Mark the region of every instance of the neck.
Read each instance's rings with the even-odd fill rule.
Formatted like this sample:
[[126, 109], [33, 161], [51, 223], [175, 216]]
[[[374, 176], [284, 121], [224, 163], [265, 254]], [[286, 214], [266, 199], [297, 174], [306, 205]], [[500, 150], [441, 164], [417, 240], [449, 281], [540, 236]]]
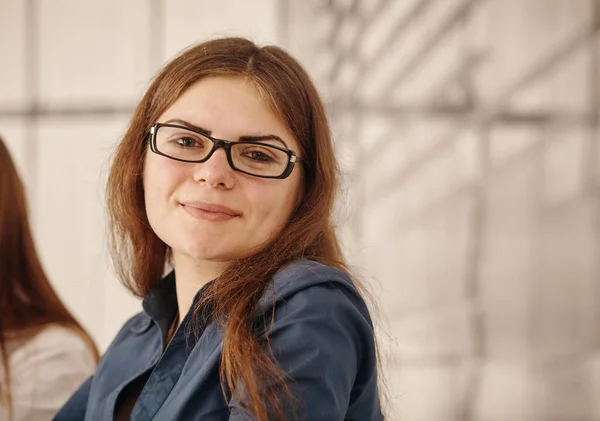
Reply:
[[179, 324], [190, 310], [194, 297], [199, 290], [206, 284], [220, 275], [225, 268], [226, 262], [216, 262], [196, 260], [186, 255], [179, 254], [173, 251], [173, 261], [176, 278], [176, 291], [179, 313]]

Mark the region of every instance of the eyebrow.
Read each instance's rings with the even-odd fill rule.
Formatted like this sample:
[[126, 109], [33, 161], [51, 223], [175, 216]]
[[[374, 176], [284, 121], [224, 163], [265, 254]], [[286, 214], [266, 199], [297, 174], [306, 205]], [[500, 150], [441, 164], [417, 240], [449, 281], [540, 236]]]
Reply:
[[173, 123], [181, 125], [194, 130], [203, 134], [210, 136], [212, 132], [211, 131], [195, 125], [189, 122], [182, 119], [176, 118], [172, 119], [168, 119], [164, 124], [173, 124]]
[[285, 141], [278, 136], [271, 134], [267, 134], [269, 135], [253, 136], [240, 136], [237, 141], [244, 142], [262, 141], [265, 140], [273, 140], [281, 142], [288, 150], [289, 148]]
[[[285, 141], [280, 137], [271, 133], [266, 135], [244, 135], [239, 137], [238, 140], [240, 142], [249, 142], [269, 140], [273, 140], [281, 142], [285, 147], [289, 149], [289, 148]], [[206, 135], [209, 136], [213, 133], [209, 130], [205, 129], [201, 127], [179, 118], [166, 120], [165, 124], [170, 124], [175, 123], [189, 128]]]

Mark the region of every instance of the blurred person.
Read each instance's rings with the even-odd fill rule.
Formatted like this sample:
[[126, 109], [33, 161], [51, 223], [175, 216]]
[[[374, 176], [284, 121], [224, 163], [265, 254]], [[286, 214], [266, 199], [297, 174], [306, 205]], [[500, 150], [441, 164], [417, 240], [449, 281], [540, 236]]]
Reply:
[[36, 253], [29, 223], [24, 188], [5, 144], [0, 138], [0, 420], [26, 421], [50, 420], [77, 388], [94, 371], [98, 358], [97, 350], [92, 340], [63, 304], [50, 284]]
[[107, 186], [112, 256], [121, 281], [143, 300], [143, 311], [126, 322], [104, 355], [94, 376], [87, 380], [58, 414], [55, 420], [215, 420], [371, 420], [382, 420], [378, 384], [378, 357], [372, 322], [359, 284], [347, 270], [331, 220], [338, 181], [338, 169], [323, 103], [300, 63], [276, 46], [261, 47], [241, 38], [223, 38], [192, 46], [165, 66], [152, 83], [136, 109], [129, 126], [116, 151]]

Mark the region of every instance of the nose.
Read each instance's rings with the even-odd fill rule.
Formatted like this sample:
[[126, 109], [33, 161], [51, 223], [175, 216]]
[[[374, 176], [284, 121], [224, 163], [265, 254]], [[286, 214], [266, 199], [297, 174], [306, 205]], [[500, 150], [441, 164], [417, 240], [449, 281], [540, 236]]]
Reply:
[[234, 171], [230, 166], [227, 158], [226, 151], [222, 148], [218, 148], [206, 162], [195, 164], [194, 173], [194, 180], [198, 183], [206, 183], [213, 188], [229, 189], [233, 188], [235, 181]]

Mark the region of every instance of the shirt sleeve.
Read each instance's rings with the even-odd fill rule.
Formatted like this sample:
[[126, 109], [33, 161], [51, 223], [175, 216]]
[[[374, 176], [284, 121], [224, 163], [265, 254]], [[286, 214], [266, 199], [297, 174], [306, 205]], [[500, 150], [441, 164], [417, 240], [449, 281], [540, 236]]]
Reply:
[[[317, 285], [298, 292], [276, 306], [275, 319], [270, 335], [270, 343], [273, 356], [290, 380], [289, 386], [299, 405], [293, 413], [286, 407], [286, 419], [300, 419], [310, 421], [328, 421], [345, 420], [350, 406], [359, 401], [361, 408], [353, 412], [362, 414], [360, 420], [379, 420], [381, 416], [377, 390], [376, 355], [372, 325], [364, 302], [356, 295], [343, 288], [327, 285]], [[231, 412], [230, 421], [240, 421], [253, 420], [234, 393], [230, 406]]]
[[63, 327], [49, 327], [16, 350], [9, 360], [11, 379], [11, 395], [15, 421], [26, 421], [50, 420], [79, 386], [92, 374], [95, 368], [94, 356], [85, 341], [77, 333]]

